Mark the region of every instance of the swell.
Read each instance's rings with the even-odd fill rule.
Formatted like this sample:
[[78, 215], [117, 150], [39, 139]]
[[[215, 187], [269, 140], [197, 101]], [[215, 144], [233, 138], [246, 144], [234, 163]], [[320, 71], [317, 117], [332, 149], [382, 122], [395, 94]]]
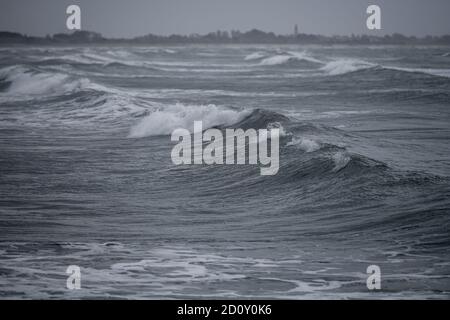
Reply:
[[[288, 118], [283, 115], [258, 109], [239, 123], [253, 128], [270, 126], [272, 122], [277, 122], [284, 128], [285, 134], [281, 135], [280, 146], [280, 169], [276, 175], [268, 177], [260, 176], [257, 168], [252, 169], [216, 168], [203, 168], [204, 180], [211, 180], [217, 174], [223, 177], [214, 191], [231, 199], [240, 199], [245, 195], [246, 202], [264, 203], [284, 228], [297, 219], [303, 220], [305, 234], [321, 234], [322, 229], [317, 227], [318, 222], [329, 232], [357, 232], [369, 230], [383, 232], [398, 230], [394, 234], [400, 237], [404, 234], [441, 234], [449, 222], [449, 216], [444, 214], [449, 205], [450, 184], [448, 178], [427, 173], [391, 167], [386, 163], [362, 154], [351, 152], [345, 147], [313, 138], [325, 133], [332, 135], [346, 134], [334, 128], [329, 128], [299, 121]], [[275, 203], [268, 202], [264, 199], [278, 199]], [[297, 217], [301, 214], [309, 214], [305, 217]], [[203, 170], [191, 169], [199, 173]], [[310, 224], [315, 227], [307, 229]]]
[[[207, 197], [211, 203], [241, 203], [247, 210], [246, 217], [253, 215], [252, 219], [269, 221], [276, 224], [279, 231], [292, 229], [304, 235], [326, 235], [330, 233], [389, 232], [399, 237], [406, 233], [431, 234], [441, 234], [445, 225], [449, 220], [448, 216], [443, 216], [443, 211], [449, 204], [450, 185], [447, 178], [425, 173], [394, 168], [383, 162], [364, 155], [351, 152], [345, 147], [313, 138], [323, 133], [346, 135], [338, 130], [292, 119], [278, 113], [261, 109], [256, 109], [236, 123], [232, 127], [269, 128], [276, 123], [285, 133], [280, 136], [280, 168], [277, 174], [269, 177], [261, 176], [257, 165], [237, 166], [218, 165], [204, 166], [178, 166], [170, 169], [170, 183], [180, 184], [189, 183], [195, 196]], [[404, 226], [401, 231], [395, 231]]]
[[450, 79], [450, 68], [422, 68], [380, 64], [353, 58], [319, 58], [306, 51], [299, 52], [278, 50], [274, 52], [259, 51], [251, 53], [244, 57], [245, 64], [230, 65], [218, 63], [213, 64], [193, 63], [183, 63], [172, 60], [156, 61], [144, 56], [139, 52], [129, 52], [122, 50], [93, 52], [93, 50], [79, 53], [67, 53], [48, 57], [36, 56], [28, 62], [31, 67], [67, 65], [89, 71], [103, 71], [107, 70], [114, 71], [122, 71], [132, 73], [145, 71], [154, 72], [172, 72], [176, 71], [193, 72], [197, 70], [205, 72], [212, 68], [214, 72], [219, 71], [225, 71], [230, 72], [240, 70], [245, 67], [285, 68], [314, 70], [316, 75], [333, 76], [344, 76], [349, 74], [378, 75], [383, 76], [382, 71], [388, 72], [393, 76], [424, 76], [436, 77]]
[[376, 74], [382, 70], [395, 74], [416, 74], [434, 77], [450, 78], [450, 69], [404, 67], [398, 66], [389, 66], [353, 58], [323, 59], [319, 59], [307, 52], [280, 51], [275, 54], [258, 51], [247, 55], [244, 59], [246, 61], [258, 61], [258, 66], [275, 67], [280, 67], [284, 66], [292, 68], [299, 67], [307, 67], [318, 71], [327, 76], [338, 76], [362, 72]]
[[[387, 179], [394, 177], [397, 169], [390, 168], [387, 164], [361, 154], [352, 153], [344, 146], [335, 144], [331, 141], [344, 140], [349, 134], [341, 130], [292, 118], [277, 112], [258, 108], [250, 111], [220, 107], [213, 105], [191, 105], [175, 104], [158, 108], [142, 119], [131, 129], [130, 137], [135, 138], [163, 135], [168, 135], [176, 128], [189, 128], [194, 120], [202, 120], [204, 124], [203, 129], [214, 127], [222, 130], [226, 128], [255, 129], [271, 128], [275, 127], [280, 129], [280, 155], [283, 159], [279, 173], [273, 179], [269, 179], [270, 183], [280, 184], [293, 179], [305, 177], [322, 179], [326, 175], [334, 178], [341, 174], [340, 179], [360, 179], [364, 174], [375, 173]], [[427, 181], [437, 181], [440, 177], [419, 173]], [[260, 181], [267, 181], [262, 177]], [[407, 171], [401, 171], [400, 175]], [[326, 139], [330, 137], [334, 139]]]
[[127, 91], [101, 85], [83, 77], [79, 77], [60, 72], [44, 70], [26, 65], [16, 65], [0, 69], [0, 100], [5, 106], [3, 110], [5, 117], [2, 123], [15, 125], [19, 123], [26, 127], [52, 127], [56, 126], [70, 128], [76, 127], [81, 128], [90, 127], [94, 129], [98, 126], [103, 124], [113, 126], [118, 125], [123, 126], [139, 117], [145, 115], [154, 106], [148, 101], [130, 96]]
[[358, 75], [367, 75], [384, 77], [385, 76], [398, 76], [406, 78], [417, 77], [434, 77], [447, 79], [450, 78], [450, 69], [415, 68], [400, 67], [383, 65], [371, 63], [359, 60], [349, 59], [342, 59], [329, 62], [319, 69], [327, 74], [325, 75], [331, 76]]
[[144, 63], [121, 61], [96, 61], [86, 60], [71, 58], [52, 58], [38, 61], [30, 63], [30, 65], [39, 67], [40, 66], [55, 66], [68, 65], [77, 68], [77, 67], [87, 69], [87, 71], [95, 72], [96, 71], [105, 72], [105, 70], [117, 70], [133, 72], [144, 70], [151, 71], [163, 71], [163, 69], [152, 66], [148, 64]]
[[[332, 143], [331, 140], [336, 141], [343, 140], [349, 134], [338, 129], [290, 118], [279, 113], [262, 109], [255, 109], [248, 115], [230, 127], [246, 129], [251, 128], [255, 129], [276, 127], [281, 128], [280, 143], [280, 168], [279, 173], [270, 179], [261, 178], [261, 182], [278, 185], [290, 182], [302, 182], [306, 179], [320, 180], [325, 179], [331, 179], [337, 181], [346, 181], [351, 184], [362, 185], [366, 183], [365, 176], [376, 176], [379, 183], [386, 185], [415, 185], [422, 183], [439, 183], [447, 180], [445, 178], [423, 172], [417, 172], [393, 168], [383, 162], [365, 155], [351, 152], [345, 146]], [[328, 140], [327, 137], [334, 137]]]

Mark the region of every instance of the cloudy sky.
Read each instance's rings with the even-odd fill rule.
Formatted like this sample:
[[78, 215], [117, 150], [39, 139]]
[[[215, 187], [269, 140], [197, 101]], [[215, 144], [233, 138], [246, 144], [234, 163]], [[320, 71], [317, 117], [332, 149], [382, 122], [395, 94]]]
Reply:
[[[262, 0], [88, 0], [0, 0], [0, 30], [5, 30], [25, 33], [29, 35], [43, 35], [67, 31], [65, 25], [66, 17], [65, 8], [71, 4], [77, 4], [81, 7], [82, 29], [99, 32], [108, 37], [129, 37], [151, 33], [166, 35], [174, 33], [178, 34], [205, 33], [212, 31], [237, 29], [244, 31], [255, 28], [280, 34], [292, 33], [294, 25], [298, 24], [300, 32], [330, 35], [335, 34], [382, 34], [398, 32], [416, 36], [450, 34], [450, 0]], [[370, 31], [366, 29], [366, 9], [369, 4], [378, 4], [382, 10], [382, 31]]]

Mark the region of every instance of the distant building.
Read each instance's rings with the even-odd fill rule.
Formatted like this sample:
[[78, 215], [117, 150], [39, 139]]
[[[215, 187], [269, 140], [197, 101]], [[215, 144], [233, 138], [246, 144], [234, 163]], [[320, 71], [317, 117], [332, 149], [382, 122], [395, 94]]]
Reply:
[[294, 31], [294, 36], [297, 37], [298, 35], [298, 26], [299, 25], [295, 24]]

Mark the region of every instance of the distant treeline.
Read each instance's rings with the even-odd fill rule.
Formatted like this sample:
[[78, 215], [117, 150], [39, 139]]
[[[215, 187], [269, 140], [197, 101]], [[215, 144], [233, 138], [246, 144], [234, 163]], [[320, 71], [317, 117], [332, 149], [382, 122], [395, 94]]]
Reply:
[[363, 35], [337, 36], [328, 36], [309, 34], [285, 35], [277, 35], [272, 32], [266, 32], [254, 29], [247, 32], [233, 31], [221, 31], [213, 32], [203, 35], [196, 34], [186, 35], [178, 35], [162, 36], [151, 34], [128, 39], [122, 38], [105, 38], [99, 33], [87, 31], [76, 31], [72, 33], [62, 33], [51, 35], [44, 37], [34, 37], [12, 32], [0, 32], [0, 44], [140, 44], [144, 45], [149, 44], [249, 44], [319, 44], [330, 45], [334, 44], [375, 45], [379, 44], [384, 45], [450, 45], [450, 35], [438, 36], [428, 36], [420, 38], [412, 36], [408, 37], [397, 33], [383, 36]]

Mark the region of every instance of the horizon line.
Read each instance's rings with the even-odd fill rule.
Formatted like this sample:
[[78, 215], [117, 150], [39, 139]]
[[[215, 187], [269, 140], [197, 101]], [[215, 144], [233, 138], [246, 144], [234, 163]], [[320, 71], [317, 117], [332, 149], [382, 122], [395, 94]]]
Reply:
[[359, 37], [363, 36], [379, 38], [385, 38], [383, 37], [398, 35], [407, 38], [425, 39], [431, 37], [438, 38], [442, 38], [450, 36], [450, 33], [443, 34], [439, 35], [435, 34], [429, 34], [420, 36], [416, 35], [406, 35], [399, 32], [387, 33], [383, 35], [379, 35], [367, 33], [336, 34], [328, 35], [317, 33], [313, 33], [299, 32], [298, 34], [290, 33], [283, 34], [272, 31], [266, 31], [256, 28], [252, 28], [244, 31], [237, 29], [233, 29], [225, 30], [221, 29], [204, 33], [198, 33], [180, 34], [174, 33], [165, 35], [163, 34], [149, 33], [133, 36], [111, 36], [113, 37], [105, 36], [100, 32], [92, 30], [68, 30], [65, 32], [61, 32], [49, 33], [45, 35], [32, 35], [16, 31], [4, 30], [0, 30], [0, 33], [4, 33], [19, 34], [19, 35], [31, 38], [43, 38], [52, 37], [56, 35], [72, 35], [78, 33], [88, 33], [100, 35], [103, 39], [112, 40], [130, 40], [151, 35], [163, 38], [168, 38], [173, 36], [190, 37], [197, 36], [204, 37], [210, 35], [218, 35], [218, 32], [225, 34], [226, 33], [231, 38], [233, 32], [244, 34], [254, 31], [260, 32], [269, 35], [274, 35], [277, 37], [295, 37], [303, 35], [310, 36], [317, 36], [327, 38], [352, 37]]

